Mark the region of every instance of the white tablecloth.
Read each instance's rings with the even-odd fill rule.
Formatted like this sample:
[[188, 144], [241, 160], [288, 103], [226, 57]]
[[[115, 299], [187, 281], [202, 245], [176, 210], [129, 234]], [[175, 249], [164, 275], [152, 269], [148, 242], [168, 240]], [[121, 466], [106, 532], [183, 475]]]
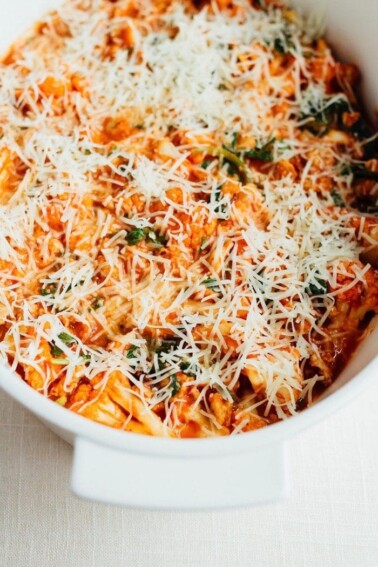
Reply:
[[70, 493], [69, 482], [72, 449], [48, 430], [36, 419], [2, 393], [0, 397], [0, 567], [194, 567], [198, 566], [215, 567], [378, 567], [378, 383], [345, 409], [289, 442], [291, 466], [291, 496], [286, 501], [261, 507], [225, 512], [201, 513], [148, 512], [111, 507], [79, 500]]

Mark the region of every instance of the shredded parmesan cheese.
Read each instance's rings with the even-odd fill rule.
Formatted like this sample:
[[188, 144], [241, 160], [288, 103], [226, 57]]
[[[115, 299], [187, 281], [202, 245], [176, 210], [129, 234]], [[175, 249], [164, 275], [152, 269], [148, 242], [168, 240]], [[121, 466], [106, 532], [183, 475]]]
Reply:
[[[356, 128], [362, 119], [353, 96], [354, 67], [338, 63], [325, 43], [302, 16], [274, 1], [250, 2], [246, 0], [202, 2], [153, 1], [66, 1], [58, 11], [50, 14], [8, 52], [0, 65], [0, 356], [35, 389], [73, 411], [110, 426], [153, 435], [192, 437], [233, 434], [255, 429], [296, 413], [336, 376], [378, 305], [378, 274], [363, 256], [377, 244], [377, 223], [372, 214], [362, 218], [355, 209], [355, 184], [367, 203], [375, 199], [374, 177], [378, 161], [367, 158], [369, 131], [360, 136]], [[363, 171], [369, 171], [364, 182], [353, 176], [354, 163]], [[337, 80], [342, 71], [349, 86]]]

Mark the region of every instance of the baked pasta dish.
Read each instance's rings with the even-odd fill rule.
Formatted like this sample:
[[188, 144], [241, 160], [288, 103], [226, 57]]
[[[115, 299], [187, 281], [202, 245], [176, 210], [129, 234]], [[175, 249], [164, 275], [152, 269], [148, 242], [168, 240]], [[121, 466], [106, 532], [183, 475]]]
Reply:
[[184, 438], [236, 434], [260, 428], [288, 417], [308, 406], [338, 375], [378, 311], [378, 164], [374, 134], [366, 122], [355, 94], [360, 72], [354, 65], [338, 62], [324, 38], [318, 21], [305, 18], [277, 0], [155, 0], [69, 0], [41, 20], [2, 57], [0, 76], [0, 356], [24, 381], [47, 398], [84, 417], [118, 429], [152, 435]]

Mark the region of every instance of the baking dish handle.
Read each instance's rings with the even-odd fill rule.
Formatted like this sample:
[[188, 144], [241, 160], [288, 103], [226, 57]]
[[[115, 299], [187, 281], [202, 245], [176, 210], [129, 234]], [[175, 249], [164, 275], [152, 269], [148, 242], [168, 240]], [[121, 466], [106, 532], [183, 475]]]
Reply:
[[284, 497], [287, 493], [286, 456], [284, 445], [218, 457], [187, 457], [181, 458], [159, 457], [138, 453], [126, 452], [101, 445], [79, 436], [75, 441], [74, 460], [71, 485], [74, 493], [81, 497], [101, 502], [136, 507], [164, 509], [200, 509], [221, 508], [255, 504], [274, 500]]

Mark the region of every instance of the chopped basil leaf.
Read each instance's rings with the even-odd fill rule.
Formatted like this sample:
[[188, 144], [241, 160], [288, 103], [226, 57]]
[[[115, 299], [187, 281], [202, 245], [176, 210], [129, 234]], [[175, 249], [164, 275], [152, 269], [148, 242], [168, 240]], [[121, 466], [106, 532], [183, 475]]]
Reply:
[[333, 189], [331, 192], [331, 196], [335, 205], [336, 206], [340, 207], [344, 207], [345, 205], [345, 203], [340, 194], [336, 189]]
[[245, 151], [243, 156], [251, 159], [255, 159], [268, 162], [274, 159], [273, 153], [274, 149], [275, 138], [273, 138], [262, 146], [253, 148], [255, 149]]
[[74, 284], [69, 284], [69, 285], [66, 290], [66, 293], [71, 291], [72, 289], [82, 285], [85, 283], [85, 280], [80, 280], [80, 281]]
[[127, 232], [126, 236], [126, 240], [127, 242], [130, 246], [135, 245], [142, 241], [145, 238], [146, 234], [146, 229], [142, 228], [136, 228]]
[[311, 120], [302, 126], [313, 134], [319, 137], [324, 136], [333, 126], [341, 129], [345, 129], [342, 119], [343, 113], [350, 111], [350, 106], [344, 99], [338, 99], [321, 110], [314, 107], [306, 114], [302, 114], [302, 119], [311, 118]]
[[91, 307], [95, 310], [97, 310], [103, 306], [104, 302], [103, 298], [98, 297], [92, 302]]
[[[354, 110], [347, 101], [342, 99], [338, 99], [327, 106], [322, 110], [318, 110], [315, 106], [306, 114], [302, 114], [302, 118], [311, 118], [313, 119], [303, 126], [303, 127], [317, 136], [322, 136], [328, 132], [330, 128], [337, 128], [341, 130], [346, 131], [354, 135], [358, 140], [369, 140], [373, 134], [373, 130], [362, 115], [354, 123], [349, 125], [344, 122], [343, 117], [344, 113], [349, 113]], [[364, 151], [365, 159], [370, 159], [374, 157], [376, 145], [374, 139], [365, 144]]]
[[[180, 364], [180, 370], [188, 376], [191, 377], [195, 377], [196, 375], [195, 370], [197, 369], [188, 362], [183, 362], [181, 363]], [[191, 370], [188, 369], [192, 368], [191, 369]]]
[[236, 149], [238, 138], [238, 132], [237, 134], [236, 132], [232, 134], [231, 139], [230, 147], [234, 149], [235, 147]]
[[77, 342], [76, 338], [72, 337], [72, 336], [65, 332], [63, 332], [59, 334], [58, 337], [64, 344], [69, 345]]
[[174, 338], [174, 337], [170, 339], [165, 339], [161, 341], [158, 345], [156, 345], [154, 349], [157, 354], [168, 353], [170, 352], [177, 347], [177, 343], [181, 340], [178, 338]]
[[281, 54], [286, 54], [290, 53], [290, 49], [294, 47], [294, 45], [292, 41], [289, 36], [285, 34], [284, 38], [276, 38], [274, 42], [273, 47], [275, 51]]
[[171, 380], [170, 384], [172, 392], [172, 395], [175, 396], [180, 390], [181, 386], [177, 379], [177, 377], [176, 375], [172, 375], [170, 378]]
[[202, 251], [206, 249], [208, 241], [206, 237], [202, 237], [201, 240], [200, 247], [200, 251]]
[[310, 283], [306, 289], [306, 293], [311, 296], [322, 295], [326, 294], [328, 289], [326, 281], [322, 279], [318, 278], [316, 278], [314, 283]]
[[216, 202], [219, 202], [221, 200], [222, 196], [222, 189], [223, 185], [218, 185], [214, 190], [214, 198]]
[[211, 160], [207, 159], [205, 159], [201, 165], [200, 167], [205, 170], [209, 167], [212, 162]]
[[247, 183], [249, 178], [248, 174], [248, 170], [246, 165], [243, 160], [239, 157], [238, 153], [231, 147], [224, 146], [220, 148], [208, 147], [206, 150], [207, 155], [217, 157], [219, 157], [223, 163], [227, 164], [229, 168], [229, 173], [237, 175], [242, 183]]
[[126, 239], [127, 243], [131, 246], [137, 244], [146, 238], [146, 242], [152, 245], [156, 248], [161, 248], [166, 246], [168, 242], [168, 238], [163, 234], [160, 233], [155, 230], [147, 228], [137, 228], [129, 231], [126, 235]]
[[41, 290], [40, 292], [42, 296], [47, 296], [51, 295], [52, 296], [56, 293], [57, 289], [57, 285], [55, 284], [47, 284], [46, 286], [42, 286]]
[[136, 358], [136, 354], [135, 354], [139, 347], [135, 345], [134, 345], [128, 349], [126, 356], [127, 359], [131, 359]]
[[209, 289], [214, 289], [218, 287], [219, 285], [219, 283], [217, 279], [212, 277], [210, 277], [201, 282], [201, 284], [206, 286]]
[[147, 232], [146, 239], [148, 243], [152, 244], [154, 248], [160, 248], [165, 247], [168, 243], [168, 238], [163, 234], [161, 234], [153, 230], [151, 230]]
[[[219, 203], [222, 199], [222, 190], [223, 184], [216, 187], [213, 192], [215, 202]], [[223, 215], [225, 214], [227, 209], [225, 204], [220, 204], [214, 207], [214, 211], [216, 215]]]
[[54, 356], [60, 356], [64, 353], [63, 352], [60, 348], [56, 346], [54, 342], [53, 342], [51, 343], [50, 344], [50, 351], [53, 357]]
[[229, 165], [229, 173], [232, 175], [236, 175], [243, 184], [247, 183], [249, 178], [247, 167], [245, 163], [233, 149], [223, 146], [218, 152], [223, 162]]

